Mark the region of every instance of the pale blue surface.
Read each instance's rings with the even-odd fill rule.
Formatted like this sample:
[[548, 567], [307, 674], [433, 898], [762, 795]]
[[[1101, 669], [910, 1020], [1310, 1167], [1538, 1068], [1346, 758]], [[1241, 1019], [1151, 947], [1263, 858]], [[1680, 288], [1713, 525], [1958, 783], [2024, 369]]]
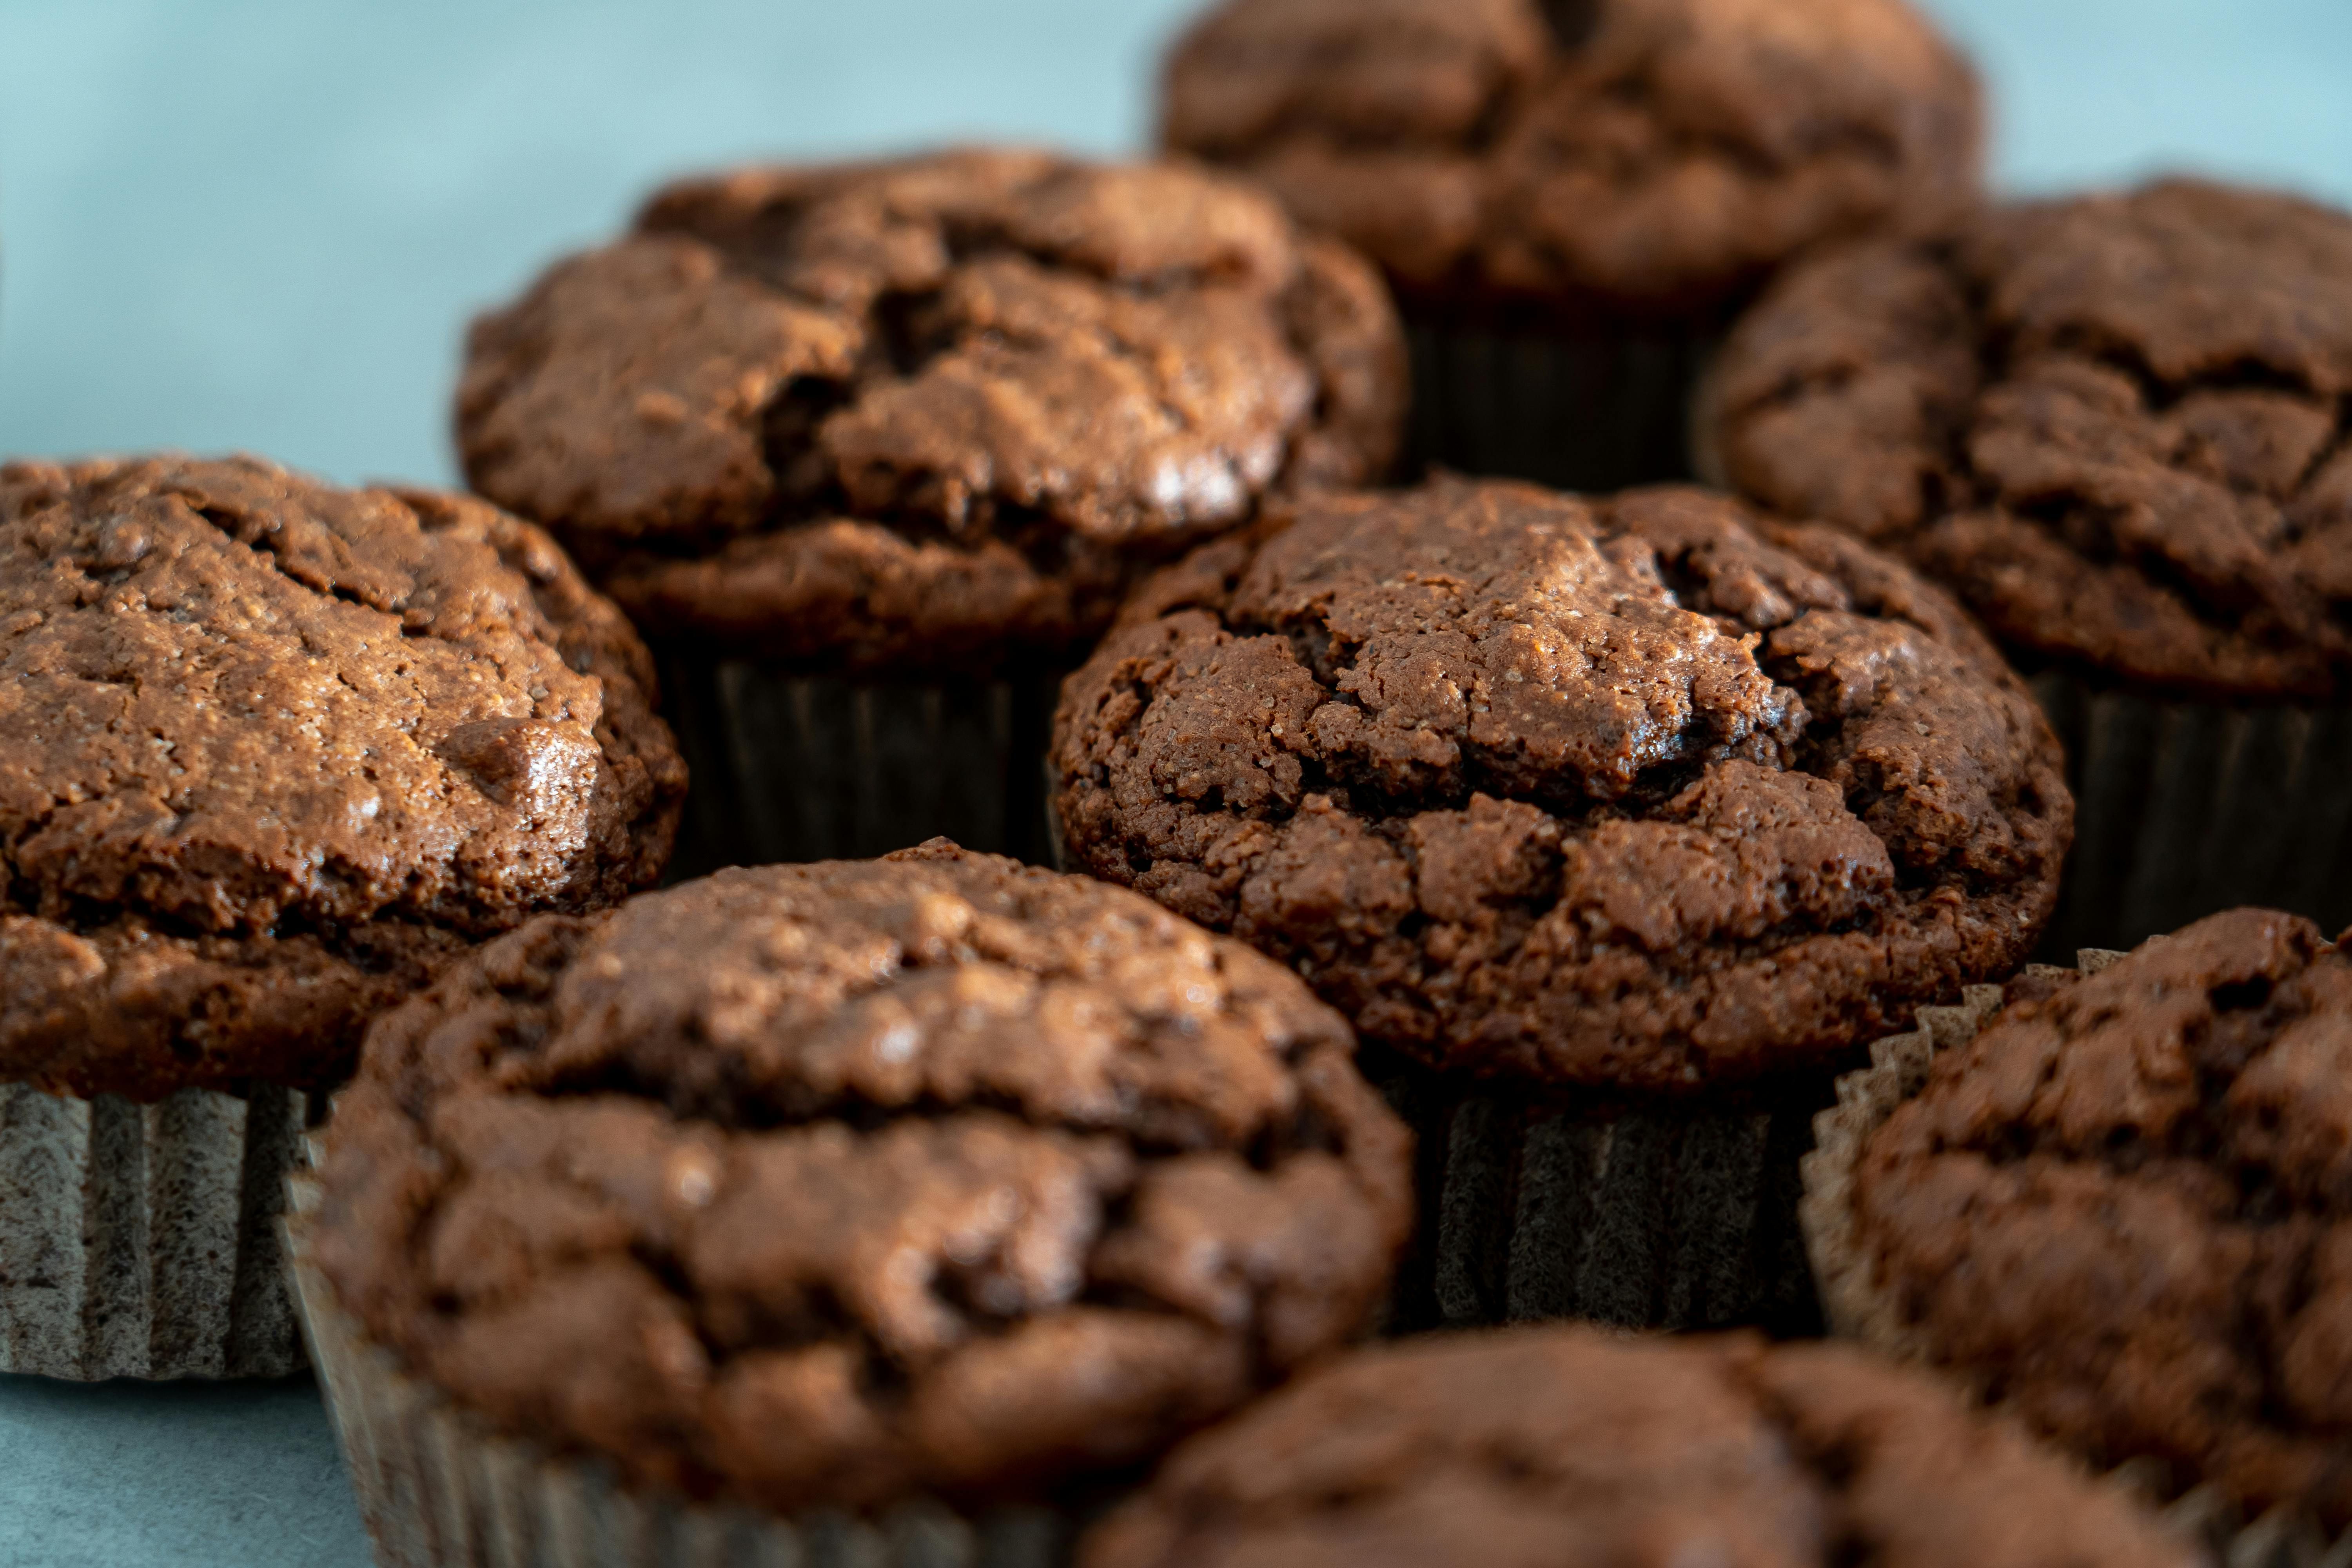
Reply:
[[0, 1563], [16, 1568], [361, 1568], [367, 1561], [365, 1543], [316, 1389], [308, 1379], [262, 1384], [68, 1384], [37, 1378], [0, 1377]]
[[[1135, 143], [1146, 130], [1150, 58], [1189, 0], [0, 0], [0, 450], [58, 452], [173, 445], [203, 450], [244, 445], [337, 477], [448, 478], [444, 412], [463, 319], [519, 288], [547, 258], [611, 228], [661, 174], [740, 157], [912, 144], [965, 133], [1034, 138], [1104, 150]], [[1979, 51], [2000, 93], [1998, 172], [2011, 187], [2042, 189], [2188, 163], [2352, 198], [2352, 0], [1942, 0], [1936, 6]]]
[[[256, 449], [338, 478], [448, 479], [444, 413], [463, 319], [516, 289], [552, 254], [610, 230], [660, 175], [744, 156], [843, 152], [981, 134], [1108, 150], [1138, 144], [1149, 121], [1149, 61], [1190, 0], [0, 0], [0, 452], [58, 453], [161, 446]], [[1999, 95], [1998, 176], [2011, 190], [2045, 190], [2185, 165], [2291, 185], [2352, 204], [2352, 0], [1929, 0], [1981, 57]], [[85, 1390], [0, 1378], [0, 1565], [358, 1568], [362, 1548], [320, 1410], [308, 1386]]]

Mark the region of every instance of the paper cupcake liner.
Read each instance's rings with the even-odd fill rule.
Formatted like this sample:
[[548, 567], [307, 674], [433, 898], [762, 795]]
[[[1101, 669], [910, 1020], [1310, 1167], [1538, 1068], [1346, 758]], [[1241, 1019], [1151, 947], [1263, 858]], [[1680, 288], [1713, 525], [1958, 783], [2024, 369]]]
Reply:
[[[1921, 1008], [1916, 1029], [1873, 1044], [1870, 1066], [1837, 1079], [1836, 1104], [1815, 1118], [1815, 1148], [1804, 1157], [1799, 1216], [1830, 1332], [1915, 1365], [1930, 1365], [1933, 1360], [1889, 1294], [1879, 1288], [1871, 1261], [1855, 1238], [1853, 1180], [1866, 1143], [1902, 1102], [1922, 1091], [1934, 1058], [1969, 1042], [2001, 1006], [2001, 987], [1970, 986], [1959, 1006]], [[2311, 1519], [2287, 1508], [2273, 1509], [2250, 1523], [2225, 1495], [2208, 1484], [2181, 1489], [2161, 1461], [2137, 1461], [2110, 1471], [2106, 1479], [2161, 1511], [2168, 1524], [2210, 1547], [2220, 1568], [2352, 1568], [2352, 1533], [2331, 1542]], [[2028, 974], [2095, 973], [2126, 955], [2118, 951], [2084, 950], [2074, 971], [2032, 964]]]
[[1004, 1509], [972, 1519], [935, 1500], [910, 1500], [869, 1519], [827, 1510], [782, 1518], [739, 1507], [698, 1504], [674, 1496], [630, 1491], [604, 1462], [561, 1457], [530, 1442], [504, 1436], [428, 1384], [406, 1373], [394, 1352], [372, 1342], [342, 1308], [309, 1251], [308, 1228], [320, 1193], [314, 1178], [299, 1174], [290, 1181], [285, 1240], [302, 1322], [378, 1568], [1054, 1568], [1066, 1561], [1072, 1530], [1062, 1516], [1047, 1509]]
[[1424, 1069], [1380, 1064], [1370, 1069], [1419, 1139], [1418, 1188], [1424, 1222], [1391, 1308], [1391, 1332], [1556, 1319], [1588, 1320], [1627, 1328], [1691, 1330], [1757, 1325], [1784, 1336], [1818, 1331], [1819, 1315], [1796, 1219], [1800, 1157], [1810, 1145], [1811, 1115], [1832, 1098], [1827, 1072], [1736, 1110], [1668, 1109], [1616, 1116], [1530, 1109], [1521, 1098], [1489, 1087], [1458, 1088]]
[[1046, 858], [1045, 805], [1039, 787], [1059, 679], [1048, 672], [986, 681], [867, 682], [794, 676], [759, 663], [670, 648], [660, 658], [667, 712], [688, 764], [691, 781], [670, 877], [678, 881], [730, 865], [869, 858], [945, 835], [969, 849], [1007, 854], [1037, 864]]
[[2032, 688], [2066, 751], [2069, 784], [2076, 798], [2076, 839], [2042, 952], [2062, 958], [2082, 948], [2125, 948], [2227, 908], [2260, 904], [2313, 917], [2332, 935], [2352, 920], [2352, 708], [2246, 707], [2162, 700], [2092, 687], [2075, 677], [2053, 673], [2035, 677]]
[[1719, 334], [1712, 323], [1599, 323], [1573, 332], [1456, 321], [1407, 308], [1413, 397], [1407, 443], [1408, 474], [1433, 465], [1467, 474], [1515, 477], [1568, 489], [1595, 492], [1687, 479], [1692, 471], [1686, 440], [1692, 383]]
[[293, 1089], [257, 1088], [248, 1098], [192, 1089], [144, 1106], [111, 1095], [79, 1100], [0, 1084], [0, 1371], [74, 1380], [278, 1377], [304, 1364], [285, 1280], [278, 1227], [284, 1180], [299, 1147], [308, 1100]]

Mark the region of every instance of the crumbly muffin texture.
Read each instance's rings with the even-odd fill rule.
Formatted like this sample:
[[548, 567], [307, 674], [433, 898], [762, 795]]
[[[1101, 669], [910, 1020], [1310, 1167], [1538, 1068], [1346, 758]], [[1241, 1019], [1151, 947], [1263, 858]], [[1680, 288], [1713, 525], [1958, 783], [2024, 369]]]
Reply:
[[422, 1375], [526, 1439], [612, 1459], [631, 1481], [790, 1509], [877, 1504], [913, 1489], [997, 1501], [1144, 1457], [1360, 1330], [1381, 1300], [1410, 1220], [1409, 1137], [1353, 1068], [1348, 1026], [1276, 964], [1123, 891], [933, 843], [882, 860], [738, 869], [636, 900], [601, 918], [547, 917], [489, 946], [378, 1026], [330, 1130], [315, 1252], [344, 1306]]
[[631, 629], [541, 531], [476, 501], [419, 491], [339, 490], [258, 461], [161, 458], [0, 466], [0, 1077], [61, 1092], [142, 1097], [252, 1079], [312, 1088], [347, 1071], [365, 1022], [469, 944], [544, 910], [590, 910], [654, 880], [666, 860], [686, 781], [667, 730], [655, 714], [649, 658]]
[[1807, 245], [1874, 226], [1938, 227], [1976, 199], [1981, 159], [1981, 92], [1966, 61], [1902, 0], [1225, 0], [1185, 35], [1167, 65], [1163, 132], [1170, 146], [1259, 175], [1308, 222], [1343, 236], [1378, 260], [1406, 294], [1627, 308], [1685, 310], [1734, 296]]
[[1271, 200], [1229, 177], [1172, 164], [1093, 165], [1037, 153], [968, 151], [881, 163], [743, 171], [663, 190], [620, 242], [559, 263], [521, 300], [475, 323], [457, 402], [458, 445], [473, 488], [555, 531], [642, 626], [835, 668], [967, 668], [973, 660], [1065, 646], [1106, 624], [1133, 561], [1246, 519], [1272, 489], [1376, 479], [1392, 459], [1402, 420], [1403, 347], [1386, 294], [1370, 268], [1333, 241], [1302, 237]]
[[1759, 521], [1723, 497], [1673, 488], [1588, 501], [1515, 484], [1442, 480], [1412, 492], [1309, 499], [1249, 534], [1210, 545], [1148, 584], [1090, 663], [1066, 684], [1052, 756], [1065, 842], [1075, 864], [1292, 962], [1367, 1035], [1439, 1063], [1586, 1088], [1685, 1094], [1822, 1061], [2023, 958], [2051, 910], [2073, 818], [2055, 740], [2024, 690], [1948, 599], [1832, 529]]
[[1973, 1042], [1937, 1061], [1927, 1087], [1869, 1141], [1854, 1181], [1857, 1239], [1923, 1352], [2095, 1465], [2149, 1456], [2221, 1486], [2256, 1511], [2281, 1502], [2312, 1508], [2338, 1528], [2352, 1516], [2352, 958], [2305, 919], [2244, 909], [2215, 916], [2146, 945], [2097, 974], [2060, 984], [2029, 983]]
[[1888, 1568], [2190, 1568], [2201, 1559], [2110, 1489], [2099, 1488], [2007, 1426], [1968, 1412], [1948, 1389], [1840, 1345], [1768, 1346], [1757, 1339], [1626, 1340], [1563, 1328], [1417, 1341], [1361, 1353], [1312, 1374], [1174, 1453], [1149, 1489], [1098, 1526], [1080, 1547], [1079, 1568], [1415, 1568], [1475, 1562], [1484, 1568], [1544, 1568], [1570, 1562], [1641, 1568], [1822, 1568], [1864, 1562]]
[[1952, 587], [2019, 655], [2197, 696], [2328, 696], [2342, 690], [2352, 637], [2352, 216], [2285, 196], [2179, 180], [2137, 191], [1992, 210], [1948, 244], [1869, 243], [1826, 255], [1785, 275], [1727, 342], [1700, 416], [1705, 441], [1732, 486], [1772, 508], [1834, 521], [1904, 552]]

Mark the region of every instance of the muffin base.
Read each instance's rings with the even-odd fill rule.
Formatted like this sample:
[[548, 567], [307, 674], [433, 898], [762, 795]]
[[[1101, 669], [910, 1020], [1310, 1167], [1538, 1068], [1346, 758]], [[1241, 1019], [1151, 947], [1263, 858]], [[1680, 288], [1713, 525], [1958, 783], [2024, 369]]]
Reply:
[[1820, 1315], [1796, 1219], [1800, 1159], [1811, 1144], [1812, 1115], [1832, 1100], [1830, 1073], [1790, 1082], [1737, 1108], [1664, 1108], [1617, 1115], [1540, 1106], [1495, 1083], [1461, 1084], [1417, 1065], [1367, 1062], [1367, 1070], [1418, 1137], [1417, 1197], [1425, 1221], [1401, 1273], [1387, 1327], [1399, 1332], [1559, 1319], [1589, 1320], [1627, 1328], [1686, 1330], [1754, 1326], [1790, 1338], [1819, 1331]]
[[285, 1177], [297, 1158], [309, 1104], [302, 1092], [266, 1086], [243, 1096], [191, 1089], [148, 1105], [109, 1095], [85, 1100], [0, 1084], [0, 1371], [69, 1380], [279, 1377], [299, 1370], [304, 1360], [284, 1275], [278, 1225]]
[[342, 1308], [310, 1253], [308, 1230], [320, 1194], [315, 1178], [299, 1173], [289, 1180], [285, 1246], [304, 1331], [379, 1568], [548, 1568], [592, 1563], [601, 1568], [1053, 1568], [1066, 1559], [1072, 1530], [1061, 1516], [1045, 1509], [1004, 1509], [971, 1519], [928, 1498], [903, 1503], [870, 1520], [826, 1510], [787, 1518], [626, 1490], [606, 1463], [558, 1456], [534, 1444], [504, 1436], [429, 1384], [406, 1373], [394, 1352], [371, 1341]]
[[[1815, 1149], [1804, 1157], [1799, 1215], [1830, 1331], [1914, 1365], [1932, 1366], [1932, 1359], [1890, 1295], [1878, 1288], [1872, 1263], [1856, 1240], [1853, 1202], [1853, 1177], [1868, 1141], [1902, 1103], [1923, 1090], [1934, 1058], [1966, 1045], [2001, 1007], [2001, 987], [1976, 985], [1958, 1006], [1921, 1008], [1915, 1030], [1877, 1041], [1871, 1048], [1871, 1065], [1838, 1079], [1835, 1104], [1815, 1120]], [[2216, 1562], [2231, 1568], [2342, 1568], [2352, 1563], [2352, 1533], [2330, 1543], [2313, 1520], [2282, 1506], [2249, 1522], [2227, 1497], [2210, 1485], [2181, 1486], [2161, 1462], [2134, 1462], [2110, 1472], [2108, 1479], [2160, 1509], [2168, 1525], [2209, 1547]], [[2118, 951], [2084, 950], [2074, 968], [2094, 974], [2126, 955]], [[2027, 973], [2074, 973], [2038, 963]]]
[[689, 768], [690, 784], [669, 879], [681, 881], [727, 866], [874, 857], [945, 835], [963, 847], [1043, 864], [1047, 855], [1043, 771], [1060, 671], [1034, 670], [987, 680], [862, 682], [797, 675], [771, 665], [667, 647], [659, 654], [666, 710]]
[[2066, 752], [2069, 785], [2076, 799], [2076, 839], [2042, 953], [2060, 962], [2082, 948], [2125, 949], [2225, 909], [2255, 904], [2310, 916], [2333, 933], [2352, 921], [2352, 708], [2252, 707], [2165, 701], [2091, 685], [2073, 675], [2044, 672], [2031, 682]]
[[1720, 335], [1717, 324], [1605, 319], [1574, 323], [1453, 314], [1408, 304], [1404, 308], [1413, 383], [1405, 471], [1410, 476], [1433, 467], [1468, 474], [1518, 478], [1565, 489], [1596, 492], [1688, 479], [1692, 471], [1686, 439], [1693, 384]]

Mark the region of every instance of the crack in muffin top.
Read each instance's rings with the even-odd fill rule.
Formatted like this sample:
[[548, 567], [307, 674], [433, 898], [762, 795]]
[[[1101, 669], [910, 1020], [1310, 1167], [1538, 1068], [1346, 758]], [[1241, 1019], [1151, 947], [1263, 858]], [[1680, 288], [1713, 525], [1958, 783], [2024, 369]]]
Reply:
[[1944, 595], [1832, 528], [1760, 521], [1724, 497], [1674, 488], [1583, 500], [1523, 485], [1442, 479], [1409, 493], [1309, 498], [1147, 582], [1088, 665], [1066, 684], [1051, 756], [1066, 845], [1075, 864], [1290, 961], [1366, 1035], [1439, 1063], [1585, 1087], [1683, 1093], [1817, 1062], [2022, 959], [2051, 910], [2073, 821], [2054, 736], [1994, 650]]
[[2309, 1508], [2340, 1529], [2352, 1516], [2352, 957], [2305, 919], [2243, 909], [2210, 917], [2086, 977], [2013, 983], [2007, 1005], [1969, 1045], [1937, 1060], [1927, 1085], [1867, 1142], [1853, 1184], [1858, 1241], [1923, 1352], [2095, 1465], [2150, 1456], [2222, 1488], [2255, 1514], [2277, 1503]]
[[933, 843], [879, 860], [729, 870], [587, 919], [547, 917], [489, 946], [376, 1028], [329, 1132], [316, 1253], [344, 1306], [420, 1373], [526, 1438], [612, 1458], [632, 1481], [771, 1507], [872, 1506], [917, 1489], [998, 1500], [1143, 1458], [1360, 1330], [1381, 1300], [1410, 1222], [1410, 1137], [1354, 1070], [1348, 1026], [1278, 964], [1127, 892]]
[[1, 1076], [66, 1092], [155, 1095], [252, 1077], [308, 1086], [345, 1069], [363, 1023], [467, 945], [542, 910], [592, 910], [655, 879], [666, 859], [685, 784], [682, 763], [654, 705], [646, 648], [542, 532], [477, 501], [428, 492], [334, 489], [254, 459], [158, 458], [0, 466], [0, 820]]
[[1832, 521], [1897, 549], [1953, 586], [2007, 645], [2032, 657], [2194, 696], [2327, 697], [2342, 690], [2352, 655], [2352, 216], [2279, 195], [2171, 181], [2136, 192], [1997, 209], [1947, 244], [1871, 243], [1826, 255], [1787, 274], [1732, 334], [1704, 401], [1702, 440], [1732, 486], [1777, 509]]
[[1902, 0], [1226, 0], [1180, 41], [1167, 66], [1163, 132], [1168, 145], [1261, 176], [1307, 221], [1347, 237], [1380, 262], [1406, 293], [1685, 310], [1736, 295], [1790, 255], [1824, 238], [1886, 225], [1918, 229], [1942, 226], [1979, 199], [1982, 137], [1980, 91], [1968, 63]]
[[1402, 337], [1377, 274], [1338, 243], [1300, 236], [1272, 200], [1230, 177], [1171, 163], [1098, 165], [1016, 151], [962, 151], [891, 163], [743, 171], [674, 185], [655, 195], [626, 238], [558, 264], [520, 301], [475, 323], [457, 404], [458, 445], [475, 489], [555, 530], [639, 623], [659, 633], [716, 637], [775, 657], [845, 668], [956, 668], [1010, 650], [1055, 650], [1107, 624], [1133, 561], [1244, 521], [1277, 487], [1372, 481], [1388, 468], [1401, 435], [1404, 391]]
[[1173, 1452], [1147, 1489], [1094, 1529], [1077, 1552], [1078, 1568], [1403, 1568], [1472, 1562], [1491, 1568], [1600, 1563], [1642, 1568], [1822, 1568], [1865, 1563], [1883, 1568], [2189, 1568], [2202, 1559], [2114, 1488], [2098, 1486], [2006, 1424], [1968, 1411], [1948, 1387], [1840, 1344], [1768, 1346], [1757, 1338], [1630, 1340], [1565, 1327], [1426, 1339], [1358, 1353], [1307, 1377]]

